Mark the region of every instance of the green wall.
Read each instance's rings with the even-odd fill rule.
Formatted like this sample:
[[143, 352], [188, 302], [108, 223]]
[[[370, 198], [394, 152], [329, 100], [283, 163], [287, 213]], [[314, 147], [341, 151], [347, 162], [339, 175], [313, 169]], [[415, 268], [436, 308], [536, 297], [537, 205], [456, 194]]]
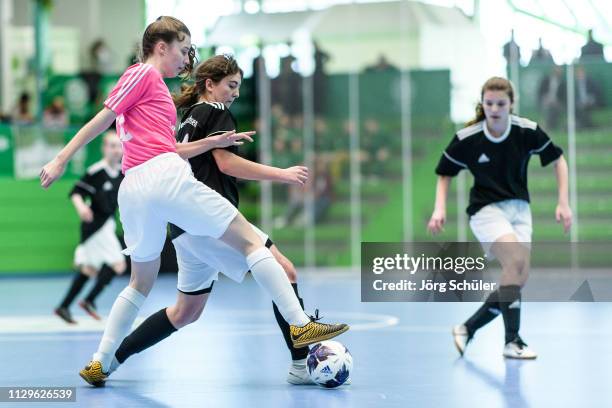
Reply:
[[78, 217], [68, 197], [68, 194], [75, 180], [59, 180], [46, 191], [41, 188], [38, 181], [19, 181], [6, 177], [0, 177], [0, 190], [2, 194], [0, 201], [0, 273], [65, 271], [70, 269], [74, 250], [79, 240], [79, 224]]

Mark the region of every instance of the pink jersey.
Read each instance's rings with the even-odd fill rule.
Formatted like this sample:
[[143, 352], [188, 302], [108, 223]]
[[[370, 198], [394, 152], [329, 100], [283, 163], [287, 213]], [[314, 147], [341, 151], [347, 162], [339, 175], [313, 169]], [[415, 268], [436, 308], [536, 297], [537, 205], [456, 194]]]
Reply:
[[171, 96], [160, 73], [156, 68], [148, 64], [138, 63], [129, 67], [121, 77], [104, 103], [105, 106], [116, 114], [117, 131], [123, 144], [123, 153], [122, 168], [123, 172], [163, 153], [176, 152], [175, 139], [174, 133], [176, 120], [176, 110]]

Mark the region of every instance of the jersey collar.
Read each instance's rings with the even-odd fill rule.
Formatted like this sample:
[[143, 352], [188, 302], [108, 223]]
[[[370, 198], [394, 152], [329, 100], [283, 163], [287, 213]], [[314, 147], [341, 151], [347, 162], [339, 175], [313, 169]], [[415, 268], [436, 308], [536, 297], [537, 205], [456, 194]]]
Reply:
[[486, 119], [483, 122], [483, 130], [485, 135], [487, 139], [494, 143], [500, 143], [504, 141], [508, 136], [510, 133], [511, 128], [512, 124], [512, 119], [509, 115], [508, 120], [508, 124], [506, 129], [503, 134], [499, 137], [494, 137], [489, 131], [487, 126]]
[[116, 178], [119, 174], [121, 168], [119, 167], [112, 167], [107, 161], [103, 159], [104, 163], [104, 168], [108, 175], [112, 178]]

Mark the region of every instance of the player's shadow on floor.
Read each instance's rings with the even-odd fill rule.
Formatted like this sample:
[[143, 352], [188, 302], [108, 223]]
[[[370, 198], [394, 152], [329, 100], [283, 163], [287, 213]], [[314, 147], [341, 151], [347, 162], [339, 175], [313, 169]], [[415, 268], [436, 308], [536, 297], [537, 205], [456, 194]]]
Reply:
[[505, 369], [505, 373], [504, 378], [500, 378], [487, 370], [471, 361], [461, 357], [457, 361], [456, 366], [465, 368], [465, 371], [479, 379], [488, 386], [498, 391], [504, 402], [504, 406], [508, 408], [529, 408], [530, 404], [525, 398], [522, 393], [521, 384], [520, 371], [524, 364], [528, 364], [531, 362], [508, 359], [504, 359]]

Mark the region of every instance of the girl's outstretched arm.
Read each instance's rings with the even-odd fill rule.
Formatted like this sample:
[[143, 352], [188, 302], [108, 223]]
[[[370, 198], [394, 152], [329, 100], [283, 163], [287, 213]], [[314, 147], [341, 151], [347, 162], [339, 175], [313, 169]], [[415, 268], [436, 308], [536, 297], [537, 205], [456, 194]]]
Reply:
[[308, 169], [304, 166], [295, 166], [287, 168], [280, 168], [257, 163], [243, 158], [226, 150], [218, 149], [213, 151], [213, 155], [220, 171], [231, 176], [247, 180], [254, 180], [261, 181], [265, 180], [290, 184], [300, 185], [304, 185], [308, 179], [309, 175]]
[[40, 174], [41, 186], [46, 189], [64, 173], [66, 165], [76, 152], [100, 134], [110, 127], [117, 115], [108, 108], [103, 108], [99, 113], [80, 129], [68, 144], [59, 152], [57, 156], [43, 167]]

